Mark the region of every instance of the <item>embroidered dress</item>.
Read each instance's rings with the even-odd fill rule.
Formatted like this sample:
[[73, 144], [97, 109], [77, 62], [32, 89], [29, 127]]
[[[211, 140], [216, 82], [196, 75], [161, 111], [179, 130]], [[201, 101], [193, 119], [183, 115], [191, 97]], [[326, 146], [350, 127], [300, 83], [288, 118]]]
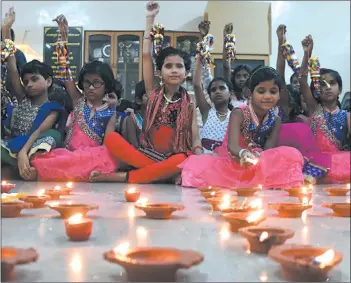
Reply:
[[330, 183], [339, 183], [350, 182], [350, 151], [342, 151], [344, 145], [346, 141], [348, 132], [347, 119], [347, 112], [338, 108], [331, 113], [327, 112], [320, 104], [314, 114], [312, 115], [310, 125], [318, 147], [324, 154], [329, 153], [331, 157], [331, 166], [326, 178], [324, 181]]
[[226, 117], [222, 122], [218, 117], [216, 111], [216, 110], [213, 106], [209, 111], [207, 119], [202, 131], [202, 139], [201, 141], [204, 149], [204, 153], [210, 153], [214, 151], [214, 149], [221, 145], [222, 145], [228, 125], [229, 122], [230, 112], [229, 110]]
[[[6, 111], [6, 119], [2, 123], [6, 138], [1, 140], [2, 162], [3, 163], [15, 166], [17, 161], [11, 159], [17, 158], [17, 155], [29, 139], [32, 133], [36, 131], [48, 116], [51, 113], [55, 111], [59, 112], [63, 110], [61, 106], [55, 102], [48, 101], [41, 105], [32, 105], [31, 100], [25, 97], [19, 104], [17, 107], [12, 104], [8, 104]], [[27, 156], [31, 156], [39, 150], [44, 150], [48, 152], [56, 147], [61, 145], [61, 135], [56, 130], [49, 130], [41, 135], [32, 145]]]
[[57, 149], [49, 153], [35, 157], [32, 162], [34, 166], [38, 171], [38, 176], [40, 180], [49, 181], [65, 181], [69, 180], [76, 181], [88, 181], [91, 171], [97, 171], [108, 174], [115, 171], [117, 167], [117, 163], [106, 147], [102, 145], [104, 138], [106, 128], [109, 121], [115, 112], [115, 109], [110, 108], [106, 105], [96, 109], [94, 114], [91, 119], [91, 107], [82, 97], [78, 102], [74, 110], [71, 123], [70, 124], [65, 142], [65, 149]]
[[300, 152], [293, 148], [284, 146], [270, 149], [263, 151], [264, 144], [271, 133], [275, 123], [275, 116], [273, 108], [270, 110], [262, 125], [259, 125], [257, 118], [250, 105], [240, 107], [244, 117], [243, 122], [241, 126], [240, 147], [260, 151], [260, 158], [258, 163], [245, 168], [241, 167], [238, 159], [233, 159], [228, 152], [228, 130], [222, 146], [218, 147], [213, 155], [192, 155], [179, 166], [182, 170], [182, 185], [188, 187], [196, 187], [217, 186], [231, 188], [235, 188], [256, 187], [261, 184], [265, 188], [276, 188], [293, 187], [302, 185], [304, 180], [302, 170], [304, 160]]

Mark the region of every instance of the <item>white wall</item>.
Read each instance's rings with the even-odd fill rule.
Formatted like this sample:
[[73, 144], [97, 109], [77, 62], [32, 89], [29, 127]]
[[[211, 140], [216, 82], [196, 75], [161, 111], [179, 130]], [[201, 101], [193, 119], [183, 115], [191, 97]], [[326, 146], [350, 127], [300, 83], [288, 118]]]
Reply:
[[[320, 58], [321, 65], [339, 71], [343, 79], [344, 85], [343, 93], [350, 90], [350, 1], [320, 1], [316, 2], [300, 1], [272, 1], [272, 55], [270, 61], [272, 66], [275, 66], [277, 51], [277, 41], [275, 31], [280, 22], [287, 25], [288, 39], [293, 45], [300, 59], [302, 55], [301, 41], [309, 32], [313, 35], [315, 42], [314, 55]], [[11, 6], [15, 7], [17, 17], [14, 27], [16, 34], [16, 43], [21, 43], [25, 30], [29, 30], [25, 43], [29, 44], [41, 57], [43, 46], [43, 26], [53, 25], [52, 20], [57, 14], [64, 13], [67, 17], [71, 25], [81, 25], [86, 30], [144, 30], [146, 1], [93, 1], [89, 2], [67, 1], [2, 1], [2, 16]], [[161, 11], [157, 20], [170, 30], [197, 31], [197, 24], [201, 21], [208, 1], [161, 1]], [[293, 73], [287, 68], [286, 74], [287, 78]]]

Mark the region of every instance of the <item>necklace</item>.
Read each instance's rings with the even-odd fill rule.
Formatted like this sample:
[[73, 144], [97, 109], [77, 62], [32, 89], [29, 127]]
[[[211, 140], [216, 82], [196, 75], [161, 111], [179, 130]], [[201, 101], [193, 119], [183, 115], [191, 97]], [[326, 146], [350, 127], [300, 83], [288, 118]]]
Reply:
[[222, 113], [216, 110], [216, 114], [220, 117], [226, 117], [228, 113], [228, 110], [226, 113]]
[[173, 104], [178, 102], [178, 100], [179, 102], [181, 98], [178, 98], [178, 99], [174, 101], [167, 98], [165, 94], [163, 94], [163, 98], [164, 97], [166, 101], [165, 105], [168, 106], [169, 104]]

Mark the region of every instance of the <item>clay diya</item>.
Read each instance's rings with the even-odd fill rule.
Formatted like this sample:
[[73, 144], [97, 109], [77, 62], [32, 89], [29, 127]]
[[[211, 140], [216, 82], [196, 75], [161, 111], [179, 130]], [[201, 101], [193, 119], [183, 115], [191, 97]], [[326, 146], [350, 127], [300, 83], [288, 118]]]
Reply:
[[241, 228], [252, 226], [256, 226], [260, 223], [264, 221], [266, 218], [264, 215], [264, 211], [263, 210], [259, 210], [254, 212], [248, 213], [249, 212], [235, 213], [237, 212], [231, 213], [226, 213], [222, 215], [227, 222], [229, 222], [231, 229], [232, 232], [236, 232]]
[[189, 250], [182, 250], [170, 248], [126, 248], [120, 251], [118, 247], [113, 250], [104, 253], [104, 259], [112, 263], [116, 263], [120, 265], [125, 269], [128, 281], [135, 282], [172, 282], [176, 280], [176, 273], [179, 268], [189, 268], [202, 262], [204, 258], [203, 255], [195, 251]]
[[55, 186], [53, 189], [45, 190], [45, 195], [47, 195], [49, 196], [51, 200], [59, 200], [62, 194], [63, 195], [67, 195], [67, 192], [63, 190], [62, 190], [60, 186]]
[[78, 204], [80, 203], [76, 204], [54, 204], [56, 205], [50, 204], [49, 206], [50, 208], [59, 212], [62, 218], [66, 219], [76, 214], [81, 214], [84, 218], [88, 212], [92, 210], [96, 210], [100, 207], [98, 205]]
[[210, 204], [211, 204], [213, 212], [214, 211], [218, 211], [229, 208], [237, 202], [237, 198], [235, 198], [229, 195], [225, 195], [222, 197], [207, 198], [206, 201]]
[[277, 210], [278, 212], [279, 217], [284, 218], [297, 218], [302, 216], [303, 211], [307, 209], [312, 208], [312, 205], [308, 204], [298, 203], [269, 203], [269, 208]]
[[135, 202], [139, 200], [140, 196], [140, 191], [138, 191], [134, 188], [129, 188], [131, 189], [126, 190], [124, 193], [125, 198], [127, 202]]
[[63, 193], [63, 195], [69, 195], [72, 191], [73, 187], [73, 183], [72, 182], [68, 182], [62, 189]]
[[221, 188], [214, 186], [208, 186], [210, 187], [201, 188], [197, 189], [201, 192], [205, 192], [220, 191], [221, 189]]
[[212, 191], [208, 192], [203, 192], [201, 193], [203, 197], [207, 199], [208, 198], [220, 197], [224, 195], [223, 194], [221, 191]]
[[334, 250], [306, 245], [296, 245], [292, 244], [290, 245], [282, 245], [274, 247], [269, 251], [268, 256], [275, 261], [281, 264], [284, 277], [289, 281], [316, 282], [325, 282], [328, 278], [328, 272], [336, 265], [342, 261], [342, 254]]
[[262, 188], [260, 187], [256, 188], [235, 188], [231, 189], [231, 190], [236, 192], [238, 196], [248, 197], [253, 196], [258, 192], [262, 190]]
[[50, 197], [46, 195], [44, 195], [45, 190], [38, 190], [40, 191], [36, 194], [38, 195], [27, 195], [19, 197], [19, 200], [21, 200], [25, 202], [30, 203], [33, 205], [32, 208], [40, 208], [44, 207], [45, 202], [50, 199]]
[[295, 233], [292, 229], [273, 227], [247, 227], [239, 229], [239, 234], [247, 239], [250, 245], [250, 251], [258, 253], [267, 253], [274, 246], [280, 245], [284, 244], [286, 240], [293, 237]]
[[1, 184], [1, 192], [3, 193], [7, 193], [12, 189], [16, 187], [16, 185], [14, 184], [9, 183], [6, 181], [2, 181]]
[[348, 188], [328, 188], [322, 189], [327, 192], [328, 192], [330, 196], [346, 196], [347, 194], [350, 190], [349, 186]]
[[258, 210], [262, 209], [262, 200], [260, 199], [258, 199], [248, 202], [246, 198], [245, 199], [241, 205], [238, 204], [230, 206], [230, 207], [223, 208], [221, 209], [222, 213], [239, 212], [249, 212]]
[[302, 199], [304, 197], [309, 197], [311, 200], [313, 187], [314, 186], [310, 185], [307, 187], [298, 187], [288, 188], [282, 189], [287, 192], [288, 192], [289, 196], [293, 197], [297, 197]]
[[145, 212], [146, 216], [147, 217], [153, 219], [169, 219], [172, 217], [172, 213], [176, 211], [180, 211], [184, 210], [184, 206], [183, 205], [164, 203], [139, 203], [137, 202], [135, 206], [136, 208], [141, 210]]
[[84, 216], [80, 213], [70, 217], [69, 219], [65, 220], [65, 227], [67, 236], [73, 241], [85, 241], [89, 239], [92, 232], [92, 227], [93, 223], [91, 219], [85, 218], [82, 217]]
[[1, 217], [6, 218], [10, 218], [19, 217], [22, 210], [25, 209], [32, 208], [33, 205], [30, 203], [26, 203], [22, 201], [13, 201], [9, 202], [6, 202], [1, 204]]
[[334, 216], [343, 217], [350, 217], [351, 208], [351, 204], [349, 203], [322, 203], [322, 207], [332, 209], [334, 212]]
[[38, 259], [39, 256], [35, 249], [31, 248], [25, 249], [21, 249], [10, 247], [1, 247], [1, 281], [8, 281], [13, 280], [14, 270], [15, 266], [18, 264], [25, 264], [29, 263], [34, 262]]

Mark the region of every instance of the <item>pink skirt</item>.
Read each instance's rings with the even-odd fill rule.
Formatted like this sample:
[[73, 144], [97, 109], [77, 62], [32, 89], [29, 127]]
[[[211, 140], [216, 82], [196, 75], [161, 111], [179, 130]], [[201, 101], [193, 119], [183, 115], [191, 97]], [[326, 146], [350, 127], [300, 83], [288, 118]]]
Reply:
[[283, 146], [262, 151], [258, 164], [250, 166], [246, 168], [241, 167], [239, 163], [235, 161], [227, 154], [225, 156], [211, 155], [193, 155], [178, 166], [182, 169], [182, 185], [186, 187], [198, 187], [217, 186], [231, 188], [237, 188], [256, 187], [261, 184], [265, 189], [272, 188], [288, 188], [303, 185], [304, 179], [302, 172], [304, 161], [303, 157], [297, 149], [289, 147]]

